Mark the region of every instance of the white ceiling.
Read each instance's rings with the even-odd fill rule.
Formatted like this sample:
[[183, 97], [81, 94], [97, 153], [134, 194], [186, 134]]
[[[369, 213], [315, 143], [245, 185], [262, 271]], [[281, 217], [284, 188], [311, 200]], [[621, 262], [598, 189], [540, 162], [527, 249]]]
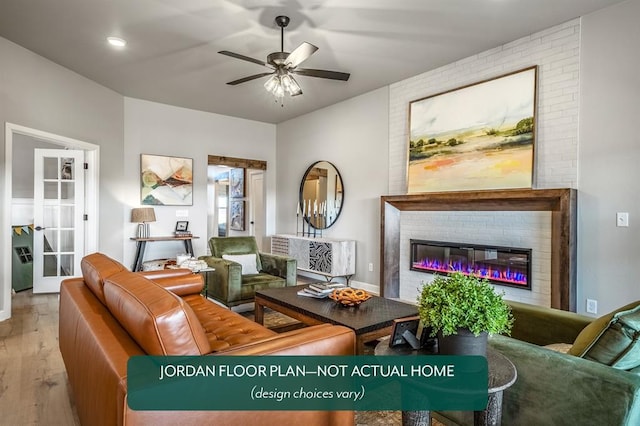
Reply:
[[[278, 123], [503, 44], [621, 1], [613, 0], [302, 0], [261, 1], [252, 0], [0, 0], [0, 35], [57, 63], [126, 96], [195, 109], [272, 123]], [[236, 86], [227, 86], [226, 82], [269, 70], [262, 66], [218, 54], [218, 50], [228, 50], [262, 60], [270, 53], [280, 50], [280, 32], [273, 19], [280, 14], [289, 15], [291, 22], [285, 33], [285, 51], [291, 51], [305, 40], [320, 49], [300, 66], [352, 73], [348, 83], [301, 76], [296, 78], [305, 93], [301, 96], [286, 99], [283, 108], [262, 87], [266, 77]], [[104, 40], [108, 36], [120, 36], [129, 42], [124, 50], [111, 49]]]

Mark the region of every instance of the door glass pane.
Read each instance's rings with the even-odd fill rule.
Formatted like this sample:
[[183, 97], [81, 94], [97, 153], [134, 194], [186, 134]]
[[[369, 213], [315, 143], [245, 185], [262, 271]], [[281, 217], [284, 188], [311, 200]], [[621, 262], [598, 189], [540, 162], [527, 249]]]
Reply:
[[44, 240], [43, 247], [45, 252], [58, 252], [57, 246], [58, 248], [57, 232], [59, 231], [46, 229], [42, 232], [44, 232]]
[[54, 157], [45, 157], [43, 160], [43, 173], [44, 179], [58, 179], [58, 159]]
[[58, 182], [44, 182], [44, 199], [57, 199], [58, 197]]
[[53, 277], [58, 276], [57, 269], [58, 268], [57, 255], [44, 255], [44, 259], [43, 275], [46, 277]]
[[74, 159], [72, 158], [62, 158], [61, 161], [61, 179], [64, 180], [72, 180], [74, 179], [73, 175], [73, 171]]
[[56, 228], [59, 226], [58, 221], [58, 206], [49, 205], [45, 205], [43, 208], [43, 222], [42, 226], [46, 228]]
[[60, 275], [65, 276], [72, 276], [74, 275], [73, 264], [73, 260], [74, 256], [71, 254], [63, 254], [65, 255], [60, 255]]
[[74, 191], [74, 183], [72, 182], [61, 182], [61, 197], [60, 195], [61, 200], [72, 201], [73, 201], [75, 196]]
[[74, 252], [74, 230], [59, 230], [60, 240], [60, 252]]
[[61, 206], [60, 209], [61, 214], [60, 215], [60, 228], [74, 228], [74, 214], [75, 208], [72, 204], [71, 206]]

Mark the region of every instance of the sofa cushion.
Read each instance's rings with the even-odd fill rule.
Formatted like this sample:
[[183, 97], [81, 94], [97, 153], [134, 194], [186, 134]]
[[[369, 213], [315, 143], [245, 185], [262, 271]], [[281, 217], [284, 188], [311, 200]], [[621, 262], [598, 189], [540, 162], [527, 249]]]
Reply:
[[105, 299], [103, 289], [105, 279], [119, 272], [127, 270], [125, 266], [101, 253], [95, 253], [85, 256], [81, 261], [81, 269], [85, 283], [98, 299], [105, 305]]
[[225, 254], [221, 257], [226, 260], [235, 262], [240, 264], [242, 268], [242, 275], [253, 275], [258, 274], [257, 265], [257, 257], [255, 253], [250, 253], [252, 254], [232, 255]]
[[242, 299], [250, 299], [254, 297], [256, 291], [265, 289], [286, 287], [286, 280], [282, 278], [264, 273], [260, 273], [255, 275], [243, 275], [242, 278], [241, 288], [240, 290]]
[[128, 271], [124, 271], [113, 275], [105, 280], [103, 289], [107, 307], [120, 324], [148, 355], [202, 355], [210, 352], [209, 342], [203, 328], [192, 309], [179, 297], [142, 276]]
[[640, 344], [637, 339], [640, 335], [640, 302], [634, 302], [595, 320], [580, 333], [568, 353], [577, 356], [592, 360], [618, 369], [627, 370], [640, 366]]
[[212, 302], [202, 297], [193, 295], [182, 298], [192, 309], [202, 325], [209, 340], [209, 344], [212, 352], [216, 352], [238, 347], [247, 344], [260, 341], [277, 335], [277, 333], [237, 313]]

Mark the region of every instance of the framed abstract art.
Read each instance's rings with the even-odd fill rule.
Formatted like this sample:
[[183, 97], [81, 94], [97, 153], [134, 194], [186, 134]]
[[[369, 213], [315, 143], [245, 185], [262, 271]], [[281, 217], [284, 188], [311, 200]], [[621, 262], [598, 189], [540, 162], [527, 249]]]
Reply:
[[193, 205], [192, 193], [193, 189], [193, 159], [189, 158], [141, 154], [141, 204], [146, 205], [169, 205], [178, 206]]

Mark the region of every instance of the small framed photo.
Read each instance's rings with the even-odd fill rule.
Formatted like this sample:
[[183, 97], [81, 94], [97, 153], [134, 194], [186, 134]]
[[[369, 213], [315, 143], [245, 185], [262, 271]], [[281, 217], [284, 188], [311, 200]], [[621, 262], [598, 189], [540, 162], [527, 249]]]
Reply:
[[229, 198], [243, 198], [245, 195], [245, 168], [232, 168], [229, 173]]
[[415, 350], [419, 349], [427, 345], [429, 338], [430, 328], [423, 327], [422, 323], [418, 315], [394, 320], [391, 336], [389, 340], [389, 346], [392, 347], [404, 345], [410, 345]]
[[177, 221], [175, 231], [178, 232], [184, 232], [188, 231], [188, 226], [189, 222], [187, 221]]
[[243, 201], [232, 200], [230, 203], [230, 229], [232, 230], [245, 231], [245, 202]]

